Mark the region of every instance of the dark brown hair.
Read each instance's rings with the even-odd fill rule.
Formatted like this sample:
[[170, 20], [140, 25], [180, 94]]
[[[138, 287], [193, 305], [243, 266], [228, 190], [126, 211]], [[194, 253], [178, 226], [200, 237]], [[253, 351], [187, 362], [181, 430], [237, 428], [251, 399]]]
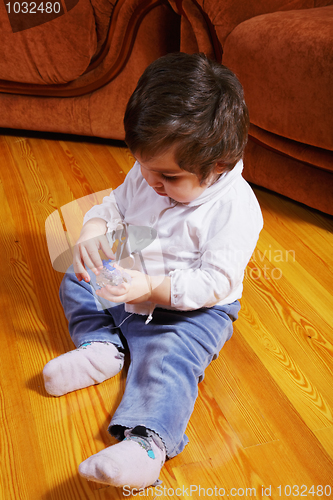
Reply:
[[202, 183], [214, 169], [217, 162], [224, 170], [231, 170], [242, 157], [247, 138], [249, 118], [242, 87], [236, 76], [226, 67], [209, 59], [203, 54], [172, 53], [160, 58], [149, 65], [139, 80], [137, 86], [128, 103], [124, 117], [125, 141], [133, 154], [138, 153], [145, 161], [163, 153], [170, 147], [174, 147], [175, 160], [180, 168], [196, 174]]

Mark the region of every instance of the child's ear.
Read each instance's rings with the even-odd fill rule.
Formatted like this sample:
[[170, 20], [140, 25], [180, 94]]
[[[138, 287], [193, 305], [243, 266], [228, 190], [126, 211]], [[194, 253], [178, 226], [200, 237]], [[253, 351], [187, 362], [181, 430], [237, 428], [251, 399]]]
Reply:
[[215, 165], [215, 173], [220, 175], [221, 174], [225, 171], [227, 167], [226, 166], [224, 162], [218, 161]]

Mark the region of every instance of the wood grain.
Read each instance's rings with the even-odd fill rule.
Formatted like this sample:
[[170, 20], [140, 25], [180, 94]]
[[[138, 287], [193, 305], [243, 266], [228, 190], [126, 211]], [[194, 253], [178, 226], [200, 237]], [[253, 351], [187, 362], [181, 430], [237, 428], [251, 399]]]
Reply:
[[[330, 485], [332, 493], [321, 498], [333, 498], [333, 251], [332, 218], [262, 189], [254, 188], [264, 215], [265, 225], [246, 272], [241, 311], [231, 339], [222, 350], [219, 357], [207, 369], [187, 432], [190, 442], [181, 454], [167, 462], [161, 474], [162, 486], [146, 490], [145, 497], [172, 499], [179, 498], [222, 497], [242, 498], [255, 495], [259, 498], [290, 498], [283, 485], [303, 485], [310, 493], [308, 497], [317, 498], [318, 485]], [[122, 397], [126, 381], [126, 371], [108, 382], [59, 398], [49, 397], [43, 388], [42, 369], [48, 360], [74, 347], [68, 335], [67, 324], [58, 297], [58, 290], [63, 274], [51, 266], [60, 254], [59, 268], [66, 267], [86, 210], [121, 183], [133, 164], [133, 158], [123, 145], [102, 140], [1, 130], [0, 139], [0, 239], [1, 243], [0, 388], [0, 441], [1, 445], [0, 498], [7, 500], [104, 500], [125, 498], [121, 490], [84, 481], [77, 473], [79, 463], [92, 454], [115, 442], [107, 432], [109, 422]]]

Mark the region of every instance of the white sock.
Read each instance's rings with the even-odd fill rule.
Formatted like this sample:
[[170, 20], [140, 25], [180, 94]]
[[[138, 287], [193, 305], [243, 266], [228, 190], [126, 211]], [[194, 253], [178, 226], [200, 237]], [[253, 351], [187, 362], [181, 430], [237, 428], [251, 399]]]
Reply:
[[43, 372], [45, 387], [46, 391], [51, 395], [58, 396], [102, 382], [116, 375], [122, 369], [124, 362], [124, 354], [119, 352], [117, 348], [114, 344], [107, 342], [91, 342], [82, 345], [77, 349], [66, 353], [48, 362], [45, 366]]
[[79, 469], [79, 474], [89, 480], [119, 487], [127, 486], [131, 488], [139, 489], [154, 485], [157, 481], [162, 467], [165, 461], [165, 448], [161, 449], [154, 441], [152, 437], [146, 438], [129, 434], [124, 440], [117, 444], [109, 447], [90, 457], [80, 464]]

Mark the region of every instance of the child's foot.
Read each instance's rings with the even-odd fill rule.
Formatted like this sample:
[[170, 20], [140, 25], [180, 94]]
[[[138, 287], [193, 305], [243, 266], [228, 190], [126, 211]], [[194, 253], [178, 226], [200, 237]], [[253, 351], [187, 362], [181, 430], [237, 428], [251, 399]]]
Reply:
[[79, 469], [79, 474], [89, 480], [119, 487], [127, 486], [131, 488], [139, 489], [154, 485], [157, 481], [162, 467], [165, 461], [165, 448], [157, 445], [152, 437], [145, 437], [134, 435], [129, 431], [125, 431], [126, 438], [118, 444], [109, 447], [90, 457], [80, 464]]
[[46, 391], [51, 395], [58, 396], [102, 382], [116, 375], [122, 369], [124, 362], [124, 354], [118, 351], [117, 347], [113, 344], [108, 342], [90, 342], [84, 344], [77, 349], [66, 353], [48, 362], [45, 366], [43, 372], [45, 387]]

